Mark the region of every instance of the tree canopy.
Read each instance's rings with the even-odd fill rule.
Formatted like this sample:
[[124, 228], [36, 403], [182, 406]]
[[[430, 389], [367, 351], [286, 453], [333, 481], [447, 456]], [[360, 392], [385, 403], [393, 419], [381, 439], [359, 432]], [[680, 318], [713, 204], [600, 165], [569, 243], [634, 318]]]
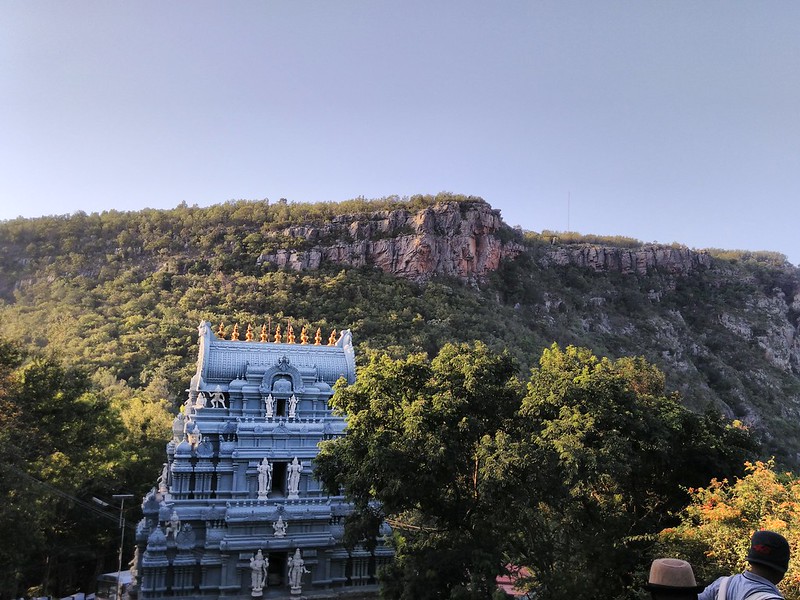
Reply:
[[398, 561], [383, 574], [384, 595], [389, 598], [489, 598], [493, 592], [495, 578], [511, 565], [528, 567], [527, 587], [546, 598], [624, 598], [639, 584], [630, 577], [647, 559], [648, 539], [670, 521], [671, 511], [684, 505], [682, 486], [701, 483], [718, 473], [734, 473], [754, 447], [747, 432], [730, 425], [715, 415], [697, 416], [683, 408], [675, 397], [665, 395], [663, 373], [639, 358], [600, 359], [584, 348], [554, 346], [544, 352], [525, 389], [517, 379], [512, 357], [477, 344], [444, 347], [433, 360], [419, 354], [402, 360], [374, 354], [353, 386], [338, 388], [332, 400], [335, 409], [347, 415], [347, 436], [324, 443], [317, 461], [317, 474], [331, 490], [342, 486], [357, 508], [348, 525], [351, 544], [367, 541], [385, 518], [394, 527]]
[[796, 474], [777, 470], [774, 460], [748, 462], [744, 476], [732, 478], [714, 478], [709, 484], [689, 490], [690, 502], [680, 513], [680, 524], [663, 530], [659, 536], [658, 553], [684, 558], [694, 565], [696, 575], [701, 582], [709, 583], [718, 577], [740, 572], [748, 566], [745, 560], [751, 535], [758, 529], [769, 529], [782, 534], [789, 542], [792, 553], [789, 569], [779, 587], [787, 600], [800, 600], [800, 566], [797, 559], [797, 552], [800, 547], [800, 480]]
[[[145, 432], [144, 422], [163, 422], [165, 413], [159, 404], [143, 400], [131, 405], [129, 396], [114, 400], [99, 391], [83, 370], [65, 366], [56, 358], [23, 350], [17, 345], [0, 338], [0, 457], [0, 540], [0, 598], [12, 598], [26, 592], [37, 595], [69, 593], [78, 589], [90, 589], [104, 563], [115, 555], [117, 514], [108, 514], [106, 520], [97, 518], [103, 513], [86, 501], [95, 496], [106, 499], [121, 491], [119, 485], [135, 486], [141, 474], [131, 467], [152, 443], [135, 439], [136, 431]], [[144, 461], [149, 469], [157, 469], [146, 457]]]

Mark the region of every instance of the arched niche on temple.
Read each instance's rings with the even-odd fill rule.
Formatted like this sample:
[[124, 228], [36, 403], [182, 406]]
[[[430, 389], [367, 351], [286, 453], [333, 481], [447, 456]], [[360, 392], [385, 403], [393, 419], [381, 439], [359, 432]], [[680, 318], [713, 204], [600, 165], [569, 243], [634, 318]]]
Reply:
[[282, 356], [275, 365], [266, 370], [262, 378], [259, 390], [262, 394], [267, 394], [272, 393], [276, 395], [286, 396], [293, 393], [303, 393], [304, 387], [301, 373], [295, 366], [291, 365], [287, 356]]

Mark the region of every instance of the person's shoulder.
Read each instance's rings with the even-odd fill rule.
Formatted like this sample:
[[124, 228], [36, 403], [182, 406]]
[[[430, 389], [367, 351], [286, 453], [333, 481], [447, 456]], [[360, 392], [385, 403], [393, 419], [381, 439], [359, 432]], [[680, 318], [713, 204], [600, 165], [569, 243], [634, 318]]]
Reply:
[[719, 588], [723, 579], [726, 579], [726, 577], [719, 577], [707, 586], [698, 596], [698, 600], [715, 600], [717, 591]]

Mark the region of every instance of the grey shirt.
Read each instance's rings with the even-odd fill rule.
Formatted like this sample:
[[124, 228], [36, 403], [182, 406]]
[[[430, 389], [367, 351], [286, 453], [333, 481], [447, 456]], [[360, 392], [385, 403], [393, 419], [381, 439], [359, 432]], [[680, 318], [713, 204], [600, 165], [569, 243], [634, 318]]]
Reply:
[[[766, 592], [772, 594], [771, 598], [775, 600], [782, 600], [783, 597], [776, 586], [766, 579], [749, 571], [742, 572], [744, 573], [732, 576], [728, 585], [727, 600], [743, 600], [747, 598], [752, 594], [759, 592]], [[716, 600], [716, 596], [721, 582], [724, 578], [719, 578], [712, 583], [698, 596], [698, 600]]]

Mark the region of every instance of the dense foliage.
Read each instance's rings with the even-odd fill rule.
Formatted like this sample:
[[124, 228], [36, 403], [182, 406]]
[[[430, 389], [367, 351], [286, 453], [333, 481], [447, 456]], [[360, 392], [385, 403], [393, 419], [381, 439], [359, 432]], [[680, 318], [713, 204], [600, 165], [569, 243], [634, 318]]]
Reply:
[[666, 529], [660, 533], [659, 553], [666, 555], [681, 557], [691, 562], [699, 579], [707, 584], [718, 577], [740, 572], [746, 568], [745, 558], [751, 534], [758, 529], [769, 529], [782, 534], [789, 542], [793, 557], [785, 577], [779, 586], [787, 600], [800, 600], [800, 567], [797, 556], [800, 545], [800, 480], [795, 474], [777, 471], [774, 461], [747, 463], [746, 475], [732, 479], [713, 479], [709, 485], [689, 490], [691, 498], [689, 505], [681, 514], [681, 523], [675, 527]]
[[[277, 249], [352, 242], [350, 238], [309, 240], [302, 235], [304, 225], [375, 218], [378, 210], [424, 210], [441, 201], [457, 202], [463, 212], [484, 201], [471, 196], [438, 195], [314, 204], [239, 200], [205, 209], [183, 204], [169, 211], [106, 212], [0, 222], [0, 335], [16, 343], [4, 352], [11, 390], [17, 385], [20, 368], [46, 364], [71, 376], [60, 379], [50, 372], [34, 400], [7, 404], [2, 411], [0, 461], [85, 501], [93, 495], [146, 491], [160, 471], [171, 414], [180, 404], [196, 358], [196, 324], [201, 320], [257, 326], [268, 320], [353, 331], [359, 363], [370, 362], [379, 351], [391, 362], [424, 353], [434, 358], [449, 343], [483, 341], [488, 361], [501, 373], [526, 372], [550, 343], [581, 346], [608, 357], [643, 356], [666, 372], [666, 387], [681, 391], [681, 403], [703, 416], [710, 405], [758, 426], [755, 433], [783, 463], [793, 464], [800, 447], [795, 399], [800, 399], [800, 384], [789, 357], [784, 367], [771, 355], [774, 343], [790, 336], [800, 312], [793, 301], [798, 289], [798, 274], [775, 254], [714, 251], [717, 267], [681, 277], [659, 268], [643, 273], [599, 272], [546, 260], [552, 247], [597, 244], [633, 249], [643, 246], [631, 238], [501, 230], [497, 235], [526, 247], [517, 259], [506, 261], [481, 284], [434, 276], [424, 284], [400, 279], [371, 267], [352, 268], [323, 263], [318, 271], [284, 271], [258, 258]], [[19, 535], [20, 522], [29, 522], [33, 537], [28, 571], [15, 575], [25, 588], [43, 582], [43, 565], [77, 573], [65, 557], [47, 559], [49, 511], [28, 520], [1, 520], [0, 539]], [[77, 440], [74, 455], [58, 446], [73, 435], [59, 429], [72, 421], [49, 422], [36, 407], [64, 387], [64, 398], [85, 398], [65, 412], [78, 417], [90, 398], [97, 405], [87, 420], [70, 426]], [[38, 485], [4, 470], [9, 492], [30, 500], [40, 492]], [[98, 523], [87, 538], [113, 547], [116, 530]], [[696, 471], [721, 476], [710, 463], [730, 464], [717, 447]], [[731, 434], [716, 417], [701, 416], [697, 430]], [[61, 596], [71, 592], [69, 579], [50, 576], [46, 585]], [[552, 462], [554, 454], [543, 439], [525, 441]], [[531, 421], [541, 424], [552, 419], [526, 400]], [[45, 467], [66, 459], [64, 473], [79, 472], [80, 477], [63, 477]], [[683, 483], [655, 478], [637, 483], [641, 487]], [[519, 483], [533, 490], [554, 484], [552, 480]], [[116, 567], [112, 551], [97, 569]], [[44, 458], [28, 459], [29, 446], [40, 449]], [[18, 503], [22, 510], [38, 510], [34, 501]], [[460, 451], [483, 440], [467, 437]], [[30, 427], [39, 418], [43, 432]], [[58, 531], [71, 536], [71, 524]]]
[[641, 359], [601, 360], [586, 349], [553, 347], [544, 352], [523, 393], [511, 356], [478, 345], [445, 346], [432, 361], [421, 355], [400, 359], [374, 355], [353, 386], [338, 388], [331, 403], [347, 417], [348, 436], [324, 443], [316, 462], [318, 475], [331, 490], [342, 488], [355, 503], [356, 513], [348, 522], [353, 543], [376, 534], [383, 518], [396, 527], [397, 562], [383, 574], [385, 598], [490, 598], [496, 577], [509, 563], [529, 568], [527, 584], [539, 598], [624, 598], [641, 583], [630, 578], [647, 557], [647, 536], [657, 533], [684, 502], [684, 486], [702, 484], [715, 474], [734, 474], [754, 448], [748, 433], [713, 415], [695, 415], [665, 394], [663, 374]]
[[104, 563], [115, 555], [114, 525], [118, 519], [114, 513], [106, 514], [82, 500], [96, 496], [108, 498], [116, 491], [117, 481], [131, 465], [132, 456], [123, 446], [131, 435], [122, 423], [121, 416], [143, 420], [145, 415], [133, 417], [128, 404], [117, 404], [98, 392], [83, 370], [65, 366], [53, 358], [25, 351], [16, 345], [0, 339], [0, 518], [0, 536], [4, 541], [0, 548], [0, 597], [11, 598], [27, 591], [38, 595], [90, 587]]

